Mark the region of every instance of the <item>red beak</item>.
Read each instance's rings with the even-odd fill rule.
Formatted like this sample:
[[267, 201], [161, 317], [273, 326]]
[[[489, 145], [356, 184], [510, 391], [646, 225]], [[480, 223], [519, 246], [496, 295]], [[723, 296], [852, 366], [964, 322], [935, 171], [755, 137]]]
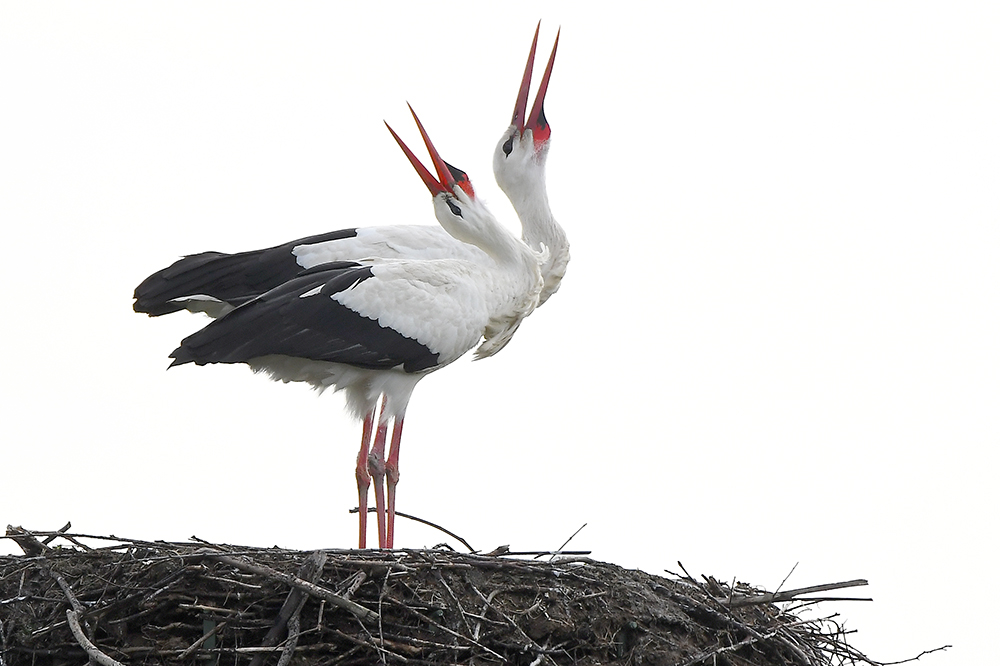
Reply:
[[464, 172], [450, 165], [442, 159], [412, 108], [409, 107], [429, 153], [438, 175], [437, 180], [426, 168], [386, 122], [386, 126], [433, 196], [445, 192], [455, 193], [454, 187], [457, 185], [471, 197], [475, 196], [470, 180]]
[[531, 129], [536, 147], [548, 140], [551, 133], [551, 129], [544, 115], [543, 105], [550, 79], [559, 40], [559, 31], [556, 37], [551, 54], [541, 80], [530, 114], [526, 114], [527, 102], [540, 25], [539, 21], [534, 37], [519, 91], [512, 119], [512, 124], [516, 125], [518, 131], [522, 133], [527, 129]]
[[540, 21], [539, 21], [533, 40], [519, 90], [511, 122], [511, 124], [516, 125], [518, 132], [523, 133], [525, 127], [524, 123], [526, 118], [527, 100], [533, 68], [538, 36], [540, 28]]

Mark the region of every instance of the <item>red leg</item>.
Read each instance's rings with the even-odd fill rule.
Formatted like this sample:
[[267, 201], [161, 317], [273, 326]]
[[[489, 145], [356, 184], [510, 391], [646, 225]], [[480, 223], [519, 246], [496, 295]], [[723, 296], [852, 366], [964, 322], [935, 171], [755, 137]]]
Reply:
[[383, 397], [379, 419], [375, 431], [375, 437], [368, 458], [368, 470], [374, 482], [374, 487], [380, 548], [386, 547], [386, 518], [384, 480], [386, 471], [385, 458], [385, 449], [387, 430], [388, 426], [385, 413], [386, 399]]
[[403, 425], [404, 414], [400, 413], [395, 419], [390, 451], [386, 466], [386, 473], [388, 478], [387, 487], [387, 519], [386, 548], [393, 548], [395, 509], [395, 492], [399, 477], [399, 454]]
[[371, 479], [368, 470], [368, 462], [369, 446], [375, 415], [375, 408], [364, 419], [361, 447], [359, 451], [356, 471], [359, 499], [359, 548], [366, 549], [367, 515], [367, 507], [368, 491]]

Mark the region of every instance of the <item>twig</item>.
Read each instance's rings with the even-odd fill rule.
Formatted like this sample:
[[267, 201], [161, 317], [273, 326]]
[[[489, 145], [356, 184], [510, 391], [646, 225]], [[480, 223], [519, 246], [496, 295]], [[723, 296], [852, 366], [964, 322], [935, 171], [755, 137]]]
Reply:
[[[456, 539], [460, 542], [472, 553], [477, 552], [465, 539], [451, 531], [439, 525], [427, 520], [408, 514], [402, 512], [396, 511], [395, 516], [405, 518], [420, 523], [438, 530]], [[349, 513], [356, 513], [360, 510], [356, 507], [349, 510]], [[377, 510], [369, 507], [368, 512], [373, 512]]]
[[255, 573], [303, 590], [308, 593], [350, 612], [363, 621], [378, 621], [378, 614], [329, 590], [292, 575], [284, 573], [262, 565], [247, 562], [240, 559], [201, 549], [200, 554], [217, 560], [223, 563], [248, 572]]
[[[770, 593], [749, 597], [735, 597], [724, 604], [732, 608], [751, 605], [769, 603], [775, 603], [793, 600], [799, 595], [844, 588], [868, 585], [868, 581], [863, 579], [858, 579], [850, 581], [819, 585], [778, 592]], [[862, 600], [871, 601], [871, 599], [857, 599]]]
[[183, 660], [187, 658], [202, 646], [206, 642], [211, 638], [216, 635], [227, 625], [227, 621], [223, 621], [215, 626], [208, 632], [203, 635], [191, 645], [181, 653], [178, 659]]
[[[470, 580], [470, 586], [484, 602], [480, 615], [485, 618], [487, 612], [491, 606], [492, 602], [496, 595], [500, 592], [500, 588], [494, 589], [486, 598]], [[482, 623], [481, 619], [477, 624], [472, 634], [474, 639], [479, 640]]]
[[550, 556], [549, 561], [551, 561], [557, 556], [562, 553], [566, 545], [583, 529], [587, 526], [587, 522], [580, 526], [554, 553]]
[[124, 666], [121, 663], [101, 651], [88, 639], [79, 623], [79, 618], [77, 612], [71, 609], [67, 609], [66, 614], [69, 626], [74, 637], [87, 654], [89, 658], [102, 666]]
[[287, 627], [288, 638], [285, 646], [278, 661], [277, 666], [287, 666], [294, 655], [297, 645], [300, 632], [300, 612], [305, 602], [305, 596], [304, 594], [294, 615], [288, 620]]
[[342, 596], [347, 599], [350, 599], [367, 578], [367, 574], [362, 570], [355, 572], [352, 576], [343, 586]]
[[[277, 645], [283, 632], [286, 632], [293, 653], [300, 627], [299, 622], [299, 616], [307, 598], [303, 590], [293, 587], [290, 591], [279, 611], [278, 616], [262, 642], [262, 647], [272, 647]], [[327, 555], [320, 551], [315, 551], [308, 556], [298, 572], [298, 577], [303, 580], [312, 584], [318, 579], [327, 560]], [[251, 662], [250, 666], [262, 666], [265, 654], [257, 654]], [[287, 644], [278, 663], [286, 661], [292, 657]], [[294, 631], [291, 625], [294, 619]]]
[[[489, 597], [485, 597], [479, 589], [470, 583], [471, 588], [484, 603], [483, 610], [481, 613], [484, 617], [488, 609], [492, 609], [496, 613], [502, 617], [534, 650], [545, 653], [545, 649], [524, 632], [524, 630], [511, 618], [491, 603], [498, 592], [503, 591], [499, 588], [490, 593]], [[477, 626], [476, 633], [478, 634], [479, 627]]]
[[42, 540], [42, 543], [46, 545], [50, 544], [56, 537], [57, 539], [57, 534], [63, 534], [69, 530], [72, 526], [71, 522], [68, 521], [63, 527], [58, 530], [56, 534], [51, 535]]
[[794, 572], [798, 565], [797, 561], [793, 566], [789, 572], [778, 586], [778, 587], [775, 591], [776, 595], [784, 585]]
[[350, 635], [338, 629], [334, 629], [332, 633], [358, 646], [366, 647], [375, 650], [381, 654], [387, 655], [406, 664], [409, 660], [405, 657], [383, 647], [377, 646], [371, 643]]
[[503, 557], [524, 557], [529, 556], [536, 557], [549, 556], [559, 554], [564, 555], [582, 556], [591, 555], [593, 551], [587, 550], [565, 550], [561, 549], [557, 551], [507, 551], [502, 554]]
[[481, 643], [477, 640], [454, 631], [424, 614], [407, 605], [407, 604], [387, 594], [389, 600], [409, 613], [447, 633], [464, 641], [472, 644], [484, 650], [494, 656], [504, 661], [504, 657]]
[[15, 541], [25, 554], [31, 557], [35, 557], [40, 556], [51, 548], [37, 539], [35, 534], [19, 526], [15, 526], [8, 524], [6, 530], [6, 537]]
[[952, 645], [946, 645], [936, 648], [922, 651], [922, 652], [914, 657], [900, 661], [879, 663], [879, 666], [894, 666], [919, 660], [923, 656], [940, 651], [944, 651], [952, 647]]
[[466, 617], [466, 613], [459, 599], [444, 579], [443, 575], [440, 569], [435, 569], [434, 572], [439, 582], [443, 586], [459, 611], [460, 618], [467, 631], [471, 634], [473, 633], [472, 627], [470, 626]]
[[709, 657], [713, 657], [713, 663], [717, 663], [714, 658], [727, 652], [735, 651], [743, 647], [759, 641], [769, 639], [774, 637], [777, 632], [772, 632], [768, 634], [756, 636], [750, 636], [738, 642], [728, 646], [724, 646], [705, 652], [685, 662], [680, 666], [691, 666], [706, 661]]
[[381, 661], [385, 664], [385, 658], [382, 652], [385, 648], [385, 640], [383, 628], [383, 602], [385, 597], [388, 593], [389, 578], [391, 573], [391, 569], [386, 569], [380, 590], [378, 602], [378, 625], [379, 639], [377, 648], [379, 651]]

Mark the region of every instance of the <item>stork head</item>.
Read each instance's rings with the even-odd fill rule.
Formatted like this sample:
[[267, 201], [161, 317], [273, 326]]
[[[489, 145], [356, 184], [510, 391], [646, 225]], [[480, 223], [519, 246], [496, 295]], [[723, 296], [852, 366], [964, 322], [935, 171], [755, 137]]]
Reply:
[[444, 161], [434, 146], [411, 106], [410, 108], [436, 171], [438, 177], [433, 176], [386, 122], [387, 127], [434, 198], [435, 215], [442, 226], [448, 233], [459, 240], [476, 245], [489, 252], [499, 224], [485, 206], [477, 199], [471, 182], [466, 173]]
[[544, 114], [543, 104], [549, 83], [559, 38], [558, 32], [531, 109], [527, 108], [528, 97], [540, 25], [538, 24], [531, 47], [519, 90], [510, 126], [501, 137], [494, 154], [494, 173], [498, 184], [508, 197], [512, 198], [534, 184], [542, 181], [551, 132], [551, 128]]

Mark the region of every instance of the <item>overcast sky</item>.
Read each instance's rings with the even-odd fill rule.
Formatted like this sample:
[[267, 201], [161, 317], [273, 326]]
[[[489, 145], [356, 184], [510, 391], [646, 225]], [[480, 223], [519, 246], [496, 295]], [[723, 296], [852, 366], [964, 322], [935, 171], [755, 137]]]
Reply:
[[[857, 633], [852, 642], [878, 660], [898, 660], [949, 643], [956, 647], [921, 664], [967, 663], [995, 651], [1000, 415], [1000, 129], [1000, 12], [992, 2], [658, 3], [612, 3], [528, 2], [451, 5], [421, 3], [0, 3], [0, 274], [4, 288], [0, 438], [4, 444], [0, 522], [53, 530], [69, 520], [83, 533], [297, 548], [351, 547], [356, 539], [354, 463], [360, 432], [337, 396], [267, 381], [242, 366], [164, 368], [176, 343], [208, 321], [185, 312], [154, 320], [131, 312], [131, 291], [147, 275], [190, 252], [250, 250], [341, 227], [402, 222], [434, 224], [429, 197], [382, 124], [383, 118], [417, 144], [405, 102], [413, 104], [444, 157], [469, 173], [480, 195], [511, 229], [517, 218], [491, 178], [491, 154], [510, 117], [535, 22], [543, 19], [539, 50], [546, 56], [559, 25], [563, 36], [545, 110], [554, 130], [547, 174], [551, 205], [571, 239], [573, 259], [561, 291], [526, 322], [502, 354], [478, 363], [465, 358], [420, 383], [408, 411], [398, 509], [443, 524], [481, 548], [554, 549], [586, 522], [571, 544], [596, 558], [655, 573], [678, 568], [775, 589], [796, 564], [785, 588], [867, 577], [874, 602], [825, 604]], [[443, 535], [401, 520], [397, 546], [434, 546]]]

